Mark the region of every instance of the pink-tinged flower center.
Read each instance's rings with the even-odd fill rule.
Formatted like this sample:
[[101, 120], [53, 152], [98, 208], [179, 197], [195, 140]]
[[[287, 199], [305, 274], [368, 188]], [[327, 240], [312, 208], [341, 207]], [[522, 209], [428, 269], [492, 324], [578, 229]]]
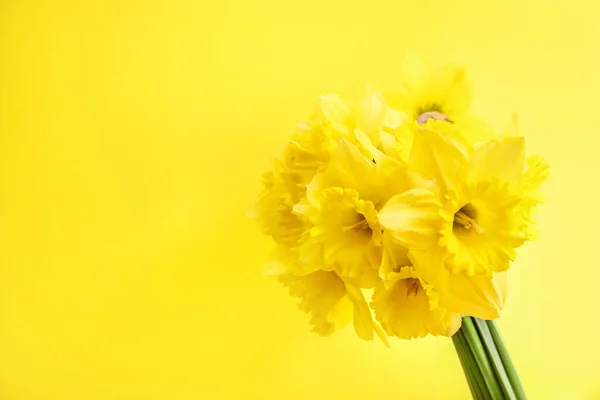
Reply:
[[417, 117], [417, 121], [419, 125], [422, 125], [426, 123], [430, 119], [438, 120], [452, 123], [452, 121], [444, 114], [440, 112], [434, 111], [428, 111], [430, 112], [425, 112], [421, 114]]

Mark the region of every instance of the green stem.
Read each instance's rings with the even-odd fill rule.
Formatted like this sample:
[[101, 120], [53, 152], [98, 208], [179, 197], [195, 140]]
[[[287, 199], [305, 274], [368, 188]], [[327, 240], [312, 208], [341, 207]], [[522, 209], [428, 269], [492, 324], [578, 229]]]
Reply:
[[485, 320], [477, 318], [473, 318], [473, 321], [482, 340], [489, 359], [496, 374], [496, 376], [502, 388], [505, 398], [511, 400], [516, 400], [516, 396], [508, 376], [503, 362], [496, 347], [495, 343]]
[[503, 392], [491, 364], [481, 339], [473, 322], [470, 317], [463, 317], [461, 329], [464, 335], [476, 361], [478, 369], [480, 370], [487, 388], [493, 400], [504, 400]]
[[467, 366], [464, 354], [464, 350], [459, 342], [458, 335], [454, 335], [452, 339], [460, 361], [472, 395], [474, 400], [478, 400], [480, 397], [476, 387], [474, 385], [473, 378], [470, 371]]
[[496, 348], [502, 360], [505, 370], [515, 394], [517, 400], [526, 400], [527, 398], [523, 387], [513, 363], [500, 335], [498, 330], [493, 321], [486, 321], [487, 326], [493, 339]]
[[461, 331], [458, 331], [453, 337], [453, 341], [455, 346], [469, 385], [472, 395], [475, 400], [489, 400], [491, 397], [483, 380], [481, 373], [477, 367], [475, 360], [471, 351], [468, 346], [466, 339]]

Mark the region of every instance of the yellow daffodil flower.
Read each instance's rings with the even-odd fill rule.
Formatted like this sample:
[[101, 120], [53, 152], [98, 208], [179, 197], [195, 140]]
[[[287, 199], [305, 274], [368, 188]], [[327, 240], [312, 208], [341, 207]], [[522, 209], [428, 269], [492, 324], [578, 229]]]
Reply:
[[335, 272], [327, 271], [317, 271], [311, 274], [303, 276], [297, 276], [290, 274], [281, 275], [279, 279], [289, 290], [291, 295], [300, 299], [299, 308], [311, 315], [310, 323], [313, 327], [313, 331], [322, 336], [328, 336], [337, 330], [346, 326], [352, 321], [357, 335], [363, 339], [371, 341], [374, 337], [374, 333], [387, 345], [387, 339], [380, 326], [373, 320], [371, 312], [362, 292], [360, 289], [342, 280]]
[[[405, 183], [402, 166], [391, 162], [387, 163], [383, 160], [378, 164], [364, 156], [356, 146], [343, 139], [330, 164], [323, 172], [317, 174], [308, 186], [306, 200], [296, 205], [293, 210], [311, 223], [310, 237], [303, 245], [303, 250], [317, 251], [325, 266], [331, 266], [346, 280], [362, 288], [373, 288], [378, 280], [378, 269], [381, 263], [382, 251], [382, 229], [377, 216], [377, 209], [383, 204], [397, 185]], [[397, 184], [390, 184], [392, 180]]]
[[[438, 182], [442, 204], [440, 214], [443, 220], [439, 244], [447, 249], [452, 256], [448, 266], [456, 273], [464, 272], [470, 275], [487, 274], [508, 270], [509, 262], [515, 258], [515, 248], [521, 246], [528, 237], [526, 233], [530, 224], [523, 209], [532, 206], [530, 199], [535, 187], [528, 188], [520, 184], [523, 174], [525, 159], [524, 141], [522, 137], [507, 137], [489, 142], [470, 153], [466, 147], [443, 131], [425, 128], [415, 140], [409, 167]], [[540, 163], [534, 168], [545, 169], [544, 163]], [[535, 170], [527, 175], [540, 175]], [[522, 199], [526, 199], [527, 205], [521, 204]]]
[[461, 324], [460, 315], [440, 307], [434, 299], [435, 293], [433, 287], [419, 278], [414, 268], [409, 266], [401, 268], [400, 272], [391, 274], [388, 280], [384, 281], [375, 289], [371, 306], [374, 310], [376, 317], [387, 334], [404, 339], [419, 338], [428, 334], [450, 336], [458, 330]]
[[281, 175], [275, 170], [264, 173], [263, 180], [264, 189], [253, 206], [248, 213], [248, 217], [255, 219], [260, 225], [264, 233], [273, 237], [276, 242], [291, 247], [295, 246], [306, 229], [304, 222], [293, 211], [293, 207], [297, 200], [294, 195], [289, 189]]
[[433, 67], [410, 52], [403, 61], [400, 73], [400, 87], [396, 89], [383, 91], [383, 96], [389, 107], [409, 116], [407, 120], [395, 130], [395, 136], [401, 158], [406, 158], [410, 152], [412, 141], [422, 125], [432, 120], [455, 124], [460, 127], [468, 142], [474, 145], [496, 138], [493, 128], [470, 112], [473, 96], [472, 84], [464, 66], [453, 64], [449, 64]]

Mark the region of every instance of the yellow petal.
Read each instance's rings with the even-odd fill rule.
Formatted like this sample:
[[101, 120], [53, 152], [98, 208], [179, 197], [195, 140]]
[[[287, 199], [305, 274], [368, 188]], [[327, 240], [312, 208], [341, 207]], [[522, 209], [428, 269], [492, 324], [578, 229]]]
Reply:
[[358, 109], [356, 127], [367, 134], [371, 140], [373, 146], [378, 147], [381, 143], [381, 131], [387, 112], [387, 107], [383, 98], [379, 92], [371, 96], [362, 102]]
[[496, 273], [492, 280], [482, 275], [469, 276], [450, 272], [445, 265], [448, 255], [441, 248], [427, 251], [410, 251], [409, 256], [415, 269], [421, 277], [435, 288], [441, 306], [453, 312], [486, 319], [496, 319], [505, 302], [507, 286], [506, 279], [506, 273]]
[[312, 274], [300, 277], [292, 275], [284, 275], [280, 276], [280, 280], [289, 290], [291, 295], [300, 299], [299, 308], [312, 316], [310, 322], [313, 327], [313, 331], [323, 336], [327, 336], [343, 326], [343, 318], [348, 314], [340, 309], [343, 307], [351, 307], [351, 303], [344, 299], [346, 292], [344, 282], [333, 272], [318, 271]]
[[408, 248], [423, 249], [428, 247], [435, 242], [439, 228], [440, 219], [439, 212], [441, 206], [435, 194], [425, 189], [415, 188], [394, 196], [385, 205], [378, 215], [379, 221], [385, 232], [389, 234], [396, 242]]
[[298, 269], [298, 253], [286, 246], [282, 245], [278, 245], [273, 253], [271, 257], [271, 261], [267, 262], [263, 267], [262, 274], [269, 276], [275, 276], [293, 272], [294, 270]]
[[376, 334], [386, 347], [391, 348], [388, 338], [385, 332], [381, 327], [375, 320], [373, 324], [374, 329]]
[[410, 250], [407, 256], [412, 264], [413, 268], [418, 271], [419, 277], [434, 287], [440, 296], [445, 296], [449, 291], [450, 271], [446, 268], [445, 263], [449, 256], [443, 247], [435, 246], [426, 250]]
[[450, 336], [456, 332], [460, 326], [460, 315], [441, 308], [432, 309], [430, 306], [429, 295], [425, 286], [416, 278], [397, 279], [387, 285], [381, 285], [376, 288], [371, 305], [375, 312], [376, 318], [381, 324], [386, 333], [405, 339], [424, 337], [428, 334]]
[[393, 135], [394, 135], [396, 151], [399, 160], [404, 163], [409, 163], [410, 155], [412, 151], [415, 137], [415, 133], [418, 129], [418, 125], [415, 121], [411, 120], [406, 120], [395, 129]]
[[425, 61], [414, 53], [408, 52], [405, 56], [401, 64], [400, 75], [402, 85], [412, 92], [418, 92], [425, 86], [428, 80], [430, 72], [430, 67]]
[[440, 303], [452, 311], [479, 318], [491, 320], [499, 317], [499, 311], [503, 308], [505, 293], [499, 292], [501, 288], [496, 286], [493, 281], [482, 275], [467, 276], [462, 274], [450, 274], [449, 293], [445, 296], [440, 298]]
[[396, 139], [394, 135], [390, 133], [386, 132], [382, 132], [381, 141], [382, 139], [382, 144], [381, 144], [383, 152], [391, 157], [392, 157], [404, 162], [407, 162], [407, 158], [402, 161], [398, 152]]
[[[319, 271], [303, 276], [297, 276], [290, 274], [286, 274], [279, 277], [280, 281], [289, 289], [291, 295], [300, 299], [299, 308], [311, 315], [310, 323], [313, 327], [313, 331], [322, 336], [329, 336], [335, 331], [344, 327], [352, 320], [358, 336], [365, 340], [373, 340], [376, 325], [373, 320], [370, 310], [360, 289], [343, 281], [335, 272], [323, 271]], [[387, 339], [382, 338], [385, 344]]]
[[430, 179], [434, 179], [439, 186], [445, 191], [449, 190], [457, 183], [457, 179], [459, 172], [467, 160], [467, 155], [465, 149], [458, 142], [447, 135], [428, 129], [424, 129], [415, 136], [414, 143], [410, 157], [409, 164], [409, 168], [413, 171], [420, 173]]
[[[364, 288], [372, 288], [378, 279], [376, 268], [381, 264], [381, 227], [377, 219], [377, 214], [374, 204], [367, 200], [360, 199], [357, 190], [334, 187], [320, 190], [317, 194], [320, 199], [319, 205], [309, 204], [306, 208], [296, 204], [295, 211], [304, 213], [313, 225], [310, 231], [310, 239], [301, 245], [301, 264], [329, 265], [347, 281]], [[309, 257], [314, 261], [308, 262]]]
[[408, 119], [408, 116], [402, 112], [388, 107], [383, 123], [384, 127], [388, 128], [388, 130], [393, 130], [400, 126], [402, 123]]
[[364, 298], [362, 291], [358, 288], [352, 285], [346, 283], [346, 290], [349, 298], [353, 304], [354, 310], [354, 328], [359, 337], [365, 340], [372, 340], [374, 336], [373, 333], [373, 322], [370, 309]]
[[400, 111], [406, 114], [411, 118], [416, 118], [416, 113], [419, 105], [418, 100], [419, 96], [425, 89], [429, 75], [429, 66], [421, 59], [413, 53], [408, 53], [405, 57], [401, 65], [399, 76], [400, 86], [394, 90], [384, 90], [382, 93], [389, 107]]
[[364, 132], [356, 128], [354, 132], [356, 137], [357, 142], [357, 146], [363, 155], [369, 159], [375, 164], [380, 164], [382, 161], [382, 159], [389, 158], [386, 154], [378, 149], [373, 143], [370, 136]]
[[514, 137], [522, 137], [522, 135], [519, 128], [519, 121], [517, 113], [513, 113], [509, 122], [505, 128], [501, 136], [501, 137], [505, 138]]
[[426, 92], [422, 95], [426, 99], [431, 99], [431, 101], [441, 107], [441, 111], [452, 119], [452, 116], [459, 115], [467, 112], [472, 102], [473, 96], [472, 86], [465, 67], [453, 64], [446, 64], [432, 71], [428, 81]]
[[379, 150], [373, 146], [368, 136], [363, 131], [355, 130], [359, 150], [375, 163], [374, 170], [369, 170], [369, 174], [375, 174], [369, 178], [369, 182], [362, 182], [366, 184], [358, 189], [362, 196], [378, 204], [382, 201], [386, 201], [391, 196], [395, 194], [406, 190], [410, 187], [408, 179], [408, 175], [407, 166], [398, 160]]
[[374, 95], [381, 92], [380, 91], [376, 86], [375, 86], [371, 84], [367, 84], [366, 86], [365, 95], [367, 97], [373, 96]]
[[312, 197], [316, 191], [326, 188], [331, 187], [351, 188], [360, 192], [362, 197], [369, 198], [377, 197], [378, 188], [383, 184], [376, 179], [376, 170], [375, 163], [365, 157], [355, 145], [345, 140], [341, 140], [339, 146], [326, 170], [321, 174], [317, 175], [313, 181], [307, 186], [309, 201], [317, 203], [321, 201], [316, 197]]
[[502, 309], [506, 303], [507, 294], [508, 290], [508, 273], [505, 271], [497, 273], [493, 273], [493, 279], [492, 281], [498, 298], [499, 308]]
[[527, 159], [527, 168], [520, 179], [518, 189], [522, 192], [531, 195], [538, 191], [542, 183], [544, 183], [548, 178], [550, 174], [550, 166], [539, 156], [532, 156]]
[[383, 90], [382, 95], [390, 108], [397, 110], [407, 115], [411, 118], [415, 118], [414, 116], [416, 112], [415, 106], [415, 102], [412, 95], [408, 89], [404, 87], [399, 87], [398, 89], [392, 90]]
[[523, 137], [510, 137], [491, 141], [476, 150], [471, 156], [466, 167], [468, 179], [476, 181], [494, 178], [498, 178], [504, 181], [515, 181], [519, 178], [523, 171], [525, 163], [525, 142]]
[[491, 125], [479, 118], [475, 117], [468, 113], [460, 116], [454, 117], [454, 124], [460, 131], [460, 133], [467, 143], [474, 147], [479, 147], [480, 145], [492, 140], [500, 138], [500, 136], [496, 133]]
[[320, 96], [319, 102], [314, 114], [313, 118], [320, 121], [337, 123], [343, 125], [351, 125], [353, 116], [353, 105], [349, 100], [345, 99], [338, 95], [332, 94]]
[[391, 274], [400, 270], [404, 267], [411, 265], [408, 255], [409, 249], [397, 243], [391, 236], [389, 232], [385, 231], [382, 236], [383, 249], [382, 260], [379, 270], [379, 275], [382, 279], [386, 279]]
[[323, 243], [315, 239], [309, 234], [304, 236], [297, 250], [298, 256], [297, 265], [293, 270], [294, 275], [299, 276], [304, 276], [309, 275], [317, 271], [333, 271], [334, 269], [332, 265], [327, 265], [323, 259]]
[[338, 330], [343, 328], [348, 325], [350, 321], [352, 321], [354, 312], [353, 310], [354, 308], [353, 303], [347, 295], [341, 298], [330, 310], [326, 317], [328, 323], [332, 325], [334, 330]]
[[[319, 196], [319, 192], [329, 187], [347, 188], [355, 190], [359, 193], [361, 198], [371, 201], [375, 204], [379, 204], [388, 199], [392, 194], [405, 189], [407, 184], [406, 177], [406, 166], [386, 155], [372, 146], [367, 135], [357, 130], [358, 144], [361, 148], [345, 140], [341, 140], [337, 150], [328, 166], [323, 172], [316, 175], [307, 187], [307, 197], [312, 204], [319, 204], [323, 201]], [[365, 157], [365, 152], [369, 157]]]
[[276, 242], [291, 246], [296, 245], [300, 237], [306, 229], [304, 222], [293, 212], [293, 197], [288, 188], [282, 180], [280, 176], [276, 175], [272, 172], [265, 175], [265, 190], [261, 193], [259, 197], [247, 214], [248, 217], [256, 220], [260, 225], [264, 233], [273, 237]]

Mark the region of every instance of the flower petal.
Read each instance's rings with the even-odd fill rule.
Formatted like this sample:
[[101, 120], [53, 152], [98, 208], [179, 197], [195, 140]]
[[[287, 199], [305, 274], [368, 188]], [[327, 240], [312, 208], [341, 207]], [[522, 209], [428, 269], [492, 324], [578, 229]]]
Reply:
[[498, 178], [504, 181], [514, 181], [518, 179], [523, 171], [525, 163], [525, 143], [523, 137], [509, 137], [498, 140], [494, 140], [489, 142], [478, 149], [472, 154], [466, 166], [468, 179], [476, 181], [494, 178]]
[[491, 140], [498, 139], [499, 135], [495, 131], [490, 124], [479, 118], [475, 117], [468, 113], [454, 118], [454, 123], [459, 129], [461, 134], [470, 146], [477, 147]]
[[373, 146], [378, 147], [381, 143], [381, 130], [387, 114], [387, 108], [385, 101], [380, 93], [376, 93], [371, 96], [362, 102], [358, 109], [357, 116], [356, 127], [367, 134], [371, 140]]
[[435, 194], [427, 190], [419, 188], [415, 188], [394, 196], [390, 199], [379, 213], [378, 217], [381, 225], [388, 234], [398, 243], [408, 248], [423, 249], [428, 247], [435, 242], [440, 220], [439, 211], [441, 206]]
[[519, 180], [518, 186], [519, 190], [528, 195], [534, 195], [539, 189], [542, 183], [544, 183], [548, 178], [550, 174], [550, 166], [539, 156], [532, 156], [527, 159], [527, 168]]
[[467, 160], [467, 155], [465, 150], [457, 140], [438, 132], [425, 128], [415, 136], [414, 142], [409, 162], [409, 168], [414, 171], [420, 173], [430, 179], [435, 179], [436, 181], [444, 191], [451, 189], [456, 183], [459, 172]]
[[449, 291], [449, 280], [450, 271], [445, 267], [445, 263], [449, 255], [443, 248], [436, 246], [426, 250], [411, 250], [407, 255], [412, 264], [413, 268], [418, 271], [419, 277], [436, 289], [440, 296], [446, 295]]
[[314, 111], [313, 119], [324, 122], [331, 122], [343, 125], [351, 125], [354, 111], [352, 103], [348, 100], [336, 94], [328, 94], [320, 97], [317, 109]]
[[377, 214], [374, 204], [369, 201], [360, 199], [357, 190], [332, 187], [319, 190], [316, 195], [320, 198], [320, 204], [305, 206], [301, 204], [296, 205], [294, 209], [308, 218], [312, 224], [310, 231], [310, 238], [301, 244], [300, 251], [302, 257], [301, 264], [325, 265], [330, 266], [347, 281], [364, 288], [372, 288], [378, 279], [377, 269], [381, 262], [381, 227], [377, 219]]
[[315, 192], [330, 187], [350, 188], [359, 191], [364, 198], [370, 198], [377, 195], [377, 187], [382, 185], [376, 178], [376, 168], [374, 163], [363, 155], [356, 146], [346, 140], [342, 139], [328, 167], [323, 173], [317, 174], [313, 180], [307, 187], [307, 194], [311, 203], [320, 204], [319, 198], [315, 196]]
[[263, 275], [270, 276], [275, 276], [293, 272], [294, 270], [298, 269], [298, 252], [291, 249], [284, 245], [277, 245], [271, 257], [271, 260], [264, 265], [262, 271]]
[[294, 246], [306, 229], [306, 227], [302, 220], [294, 213], [292, 207], [293, 201], [292, 197], [280, 175], [271, 173], [265, 174], [265, 180], [264, 184], [265, 188], [247, 214], [248, 218], [256, 219], [265, 234], [272, 236], [275, 241], [290, 246]]
[[349, 322], [352, 321], [354, 312], [353, 311], [354, 307], [352, 302], [347, 295], [341, 298], [329, 311], [326, 316], [327, 322], [332, 325], [334, 330], [338, 330], [343, 328], [348, 325]]
[[505, 128], [501, 136], [505, 138], [512, 137], [522, 137], [522, 135], [519, 128], [519, 121], [517, 113], [513, 113], [509, 122]]
[[402, 85], [412, 92], [417, 92], [425, 86], [429, 77], [430, 71], [429, 65], [421, 58], [414, 53], [408, 52], [405, 56], [401, 64], [400, 72]]
[[409, 256], [415, 269], [423, 279], [434, 287], [438, 296], [440, 306], [454, 312], [485, 319], [494, 319], [499, 316], [499, 312], [503, 307], [505, 302], [507, 286], [506, 279], [506, 273], [496, 273], [492, 280], [482, 275], [469, 276], [450, 272], [444, 264], [449, 255], [440, 249], [426, 251], [410, 251]]
[[444, 298], [440, 297], [440, 303], [450, 310], [475, 317], [490, 320], [495, 319], [499, 317], [499, 312], [502, 308], [504, 304], [506, 284], [501, 282], [492, 280], [482, 275], [467, 276], [463, 274], [450, 274], [450, 289], [448, 293]]
[[446, 64], [432, 71], [427, 83], [427, 88], [423, 95], [425, 99], [431, 99], [432, 102], [440, 106], [443, 113], [451, 117], [463, 114], [467, 112], [472, 102], [473, 96], [472, 84], [469, 78], [465, 67], [453, 64]]
[[460, 326], [460, 315], [438, 307], [431, 309], [428, 290], [418, 278], [407, 278], [397, 280], [386, 285], [381, 285], [376, 288], [371, 306], [375, 310], [376, 318], [381, 324], [386, 333], [405, 339], [424, 337], [428, 334], [450, 336], [456, 332]]
[[373, 321], [370, 309], [364, 298], [362, 291], [358, 288], [350, 284], [346, 283], [346, 292], [354, 307], [354, 328], [359, 337], [365, 340], [372, 340], [374, 336], [373, 333]]
[[298, 305], [300, 309], [310, 314], [312, 318], [310, 322], [313, 327], [313, 331], [322, 336], [327, 336], [331, 334], [336, 330], [346, 325], [350, 322], [348, 310], [343, 310], [344, 307], [352, 310], [352, 303], [343, 298], [347, 296], [344, 282], [333, 272], [318, 271], [306, 276], [283, 275], [279, 277], [280, 281], [289, 289], [291, 295], [301, 299]]
[[389, 231], [385, 231], [382, 236], [383, 250], [382, 259], [379, 271], [379, 275], [382, 279], [386, 279], [391, 274], [397, 272], [403, 268], [411, 265], [408, 255], [409, 250], [403, 246], [394, 241]]

